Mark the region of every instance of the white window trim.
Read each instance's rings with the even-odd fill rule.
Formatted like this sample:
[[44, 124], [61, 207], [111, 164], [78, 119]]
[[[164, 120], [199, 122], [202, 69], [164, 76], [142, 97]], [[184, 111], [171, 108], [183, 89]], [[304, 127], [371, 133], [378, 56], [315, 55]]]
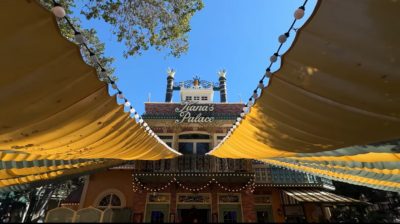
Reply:
[[[126, 199], [123, 193], [117, 189], [107, 189], [101, 193], [96, 197], [95, 202], [96, 208], [109, 208], [107, 207], [116, 208], [122, 208], [126, 207]], [[99, 204], [103, 198], [107, 196], [107, 195], [111, 194], [115, 195], [120, 198], [121, 204], [120, 206], [99, 206]]]

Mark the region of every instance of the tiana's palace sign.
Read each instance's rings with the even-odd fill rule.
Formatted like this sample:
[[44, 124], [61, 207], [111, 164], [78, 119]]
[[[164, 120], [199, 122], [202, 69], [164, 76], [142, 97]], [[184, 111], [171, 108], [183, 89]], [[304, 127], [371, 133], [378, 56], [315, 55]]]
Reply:
[[185, 101], [187, 102], [182, 102], [182, 107], [180, 108], [176, 108], [175, 111], [178, 114], [179, 118], [174, 122], [179, 123], [187, 122], [192, 123], [199, 123], [212, 122], [214, 121], [214, 117], [210, 116], [214, 110], [214, 105], [210, 104], [198, 104], [194, 102]]

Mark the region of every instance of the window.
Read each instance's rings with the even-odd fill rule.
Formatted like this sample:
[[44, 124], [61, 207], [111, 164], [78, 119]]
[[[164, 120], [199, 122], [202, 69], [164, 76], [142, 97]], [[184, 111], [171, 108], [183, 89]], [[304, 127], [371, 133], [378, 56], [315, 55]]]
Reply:
[[200, 97], [198, 96], [194, 96], [194, 101], [199, 101], [200, 99]]
[[217, 136], [217, 140], [221, 140], [224, 139], [225, 136]]
[[186, 96], [186, 100], [188, 101], [192, 100], [192, 96]]
[[[271, 169], [266, 167], [263, 167], [259, 168], [255, 168], [256, 179], [256, 183], [257, 182], [271, 183], [272, 181], [272, 176]], [[283, 174], [282, 176], [284, 176]]]
[[164, 213], [160, 211], [152, 211], [151, 214], [151, 223], [163, 223], [164, 221]]
[[224, 223], [237, 223], [237, 212], [235, 211], [224, 211], [223, 214]]
[[184, 134], [179, 136], [179, 152], [180, 152], [185, 155], [194, 155], [192, 154], [203, 155], [210, 151], [210, 136], [205, 134]]
[[217, 135], [215, 141], [215, 143], [216, 145], [220, 143], [225, 137], [225, 135]]
[[204, 155], [208, 152], [210, 147], [209, 143], [204, 143], [198, 142], [200, 143], [196, 143], [196, 154], [200, 155]]
[[168, 146], [172, 148], [173, 136], [171, 135], [159, 135], [159, 138], [163, 140]]
[[203, 96], [202, 95], [201, 100], [205, 101], [209, 99], [208, 98], [207, 96]]
[[194, 143], [189, 143], [183, 142], [185, 143], [179, 143], [179, 152], [180, 152], [185, 155], [188, 155], [193, 154], [194, 148]]
[[102, 208], [109, 207], [121, 207], [121, 201], [119, 197], [117, 195], [113, 194], [109, 194], [107, 195], [101, 199], [98, 205], [98, 207]]
[[180, 139], [208, 139], [206, 140], [210, 139], [210, 136], [205, 134], [182, 134], [184, 135], [180, 135], [179, 138]]
[[271, 222], [269, 220], [269, 215], [267, 211], [257, 211], [257, 223], [267, 223]]

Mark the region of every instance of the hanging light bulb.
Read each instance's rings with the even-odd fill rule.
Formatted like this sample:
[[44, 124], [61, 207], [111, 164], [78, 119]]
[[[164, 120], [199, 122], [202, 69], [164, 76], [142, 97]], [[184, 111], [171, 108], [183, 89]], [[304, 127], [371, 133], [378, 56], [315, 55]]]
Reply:
[[272, 63], [276, 62], [279, 55], [277, 54], [279, 53], [274, 53], [270, 58], [270, 62]]
[[130, 113], [132, 113], [132, 114], [136, 112], [134, 108], [132, 107], [130, 107]]
[[99, 63], [98, 59], [96, 55], [97, 54], [95, 54], [91, 51], [90, 50], [89, 55], [90, 59], [94, 65], [98, 65]]
[[112, 88], [115, 89], [117, 89], [117, 86], [114, 81], [111, 81], [110, 83]]
[[134, 117], [135, 119], [139, 119], [139, 116], [137, 112], [133, 112], [135, 113]]
[[239, 116], [236, 120], [239, 122], [242, 120], [241, 116], [240, 118]]
[[305, 8], [306, 7], [302, 6], [300, 7], [295, 11], [294, 16], [296, 20], [298, 20], [302, 18], [303, 18], [305, 12]]
[[252, 98], [250, 98], [247, 104], [249, 108], [250, 107], [254, 104], [253, 103]]
[[124, 96], [120, 90], [117, 95], [118, 98], [123, 99], [124, 97]]
[[65, 17], [66, 13], [64, 8], [58, 3], [55, 3], [53, 8], [51, 10], [53, 13], [57, 18], [61, 18]]
[[75, 41], [79, 44], [83, 44], [84, 42], [84, 38], [82, 34], [78, 31], [75, 31], [74, 36]]
[[286, 42], [287, 38], [289, 37], [289, 33], [287, 32], [279, 36], [278, 40], [280, 44], [281, 43], [282, 44]]
[[125, 103], [124, 104], [126, 107], [130, 107], [131, 103], [126, 99], [125, 98]]
[[139, 120], [140, 125], [141, 124], [145, 121], [141, 118]]
[[259, 98], [258, 97], [257, 90], [254, 90], [252, 97], [255, 99]]
[[258, 86], [259, 89], [263, 89], [264, 87], [263, 80], [260, 80]]
[[245, 113], [242, 112], [240, 115], [242, 118], [245, 116]]
[[102, 81], [106, 81], [107, 75], [107, 73], [105, 69], [103, 67], [99, 73], [99, 79]]
[[240, 124], [240, 122], [238, 121], [234, 124], [237, 126], [241, 125]]
[[267, 67], [265, 74], [266, 77], [270, 78], [272, 75], [272, 74], [269, 67], [268, 69]]
[[144, 127], [147, 127], [148, 125], [145, 121], [143, 124]]

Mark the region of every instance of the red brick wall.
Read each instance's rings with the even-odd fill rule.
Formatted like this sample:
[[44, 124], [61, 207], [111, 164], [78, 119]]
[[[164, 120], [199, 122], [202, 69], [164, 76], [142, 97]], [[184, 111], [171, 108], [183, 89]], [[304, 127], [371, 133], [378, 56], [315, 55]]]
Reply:
[[[141, 216], [143, 221], [145, 215], [146, 197], [149, 192], [143, 191], [133, 192], [132, 187], [132, 178], [130, 170], [112, 170], [94, 174], [90, 176], [90, 180], [86, 194], [84, 205], [84, 207], [94, 206], [95, 200], [103, 191], [110, 189], [117, 189], [123, 193], [126, 199], [127, 207], [132, 209], [135, 214], [139, 214], [136, 218]], [[256, 222], [256, 215], [254, 205], [254, 194], [272, 194], [272, 206], [274, 221], [277, 222], [284, 222], [284, 219], [280, 196], [280, 190], [276, 188], [257, 188], [255, 192], [243, 191], [241, 193], [243, 218], [242, 222]], [[219, 212], [217, 193], [230, 193], [223, 190], [214, 184], [213, 184], [208, 188], [198, 193], [211, 193], [211, 219], [212, 217], [212, 213], [217, 213]], [[176, 193], [190, 193], [190, 192], [179, 187], [175, 184], [171, 184], [171, 186], [160, 193], [171, 193], [170, 213], [175, 213], [175, 217], [177, 218], [176, 203]], [[234, 189], [243, 186], [243, 183], [236, 185], [231, 185], [223, 184], [229, 188]], [[149, 187], [157, 187], [157, 185], [145, 185]], [[197, 186], [202, 186], [206, 183], [198, 183]]]
[[242, 200], [243, 222], [255, 222], [257, 221], [254, 204], [254, 194], [249, 191], [243, 191], [241, 194]]

